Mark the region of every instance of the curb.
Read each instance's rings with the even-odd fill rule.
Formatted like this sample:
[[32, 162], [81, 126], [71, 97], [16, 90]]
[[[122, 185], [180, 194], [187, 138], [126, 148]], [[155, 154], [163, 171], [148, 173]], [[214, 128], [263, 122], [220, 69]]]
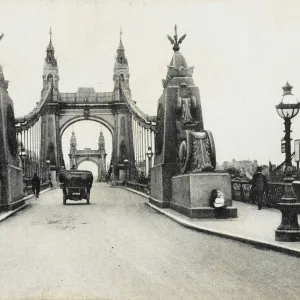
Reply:
[[[187, 228], [203, 233], [220, 237], [225, 238], [254, 246], [260, 249], [264, 249], [271, 250], [296, 257], [300, 257], [300, 251], [299, 251], [282, 246], [277, 245], [268, 243], [262, 241], [244, 237], [242, 236], [234, 235], [216, 230], [214, 230], [203, 227], [193, 225], [192, 222], [186, 221], [168, 212], [163, 209], [157, 207], [151, 203], [147, 202], [146, 204], [150, 207], [164, 215], [168, 217], [179, 224]], [[149, 196], [145, 194], [127, 187], [122, 187], [129, 191], [144, 197], [145, 198], [149, 199]]]
[[[24, 197], [20, 200], [25, 200], [25, 204], [19, 207], [14, 210], [8, 211], [9, 212], [5, 212], [1, 215], [0, 213], [0, 222], [4, 221], [5, 220], [19, 211], [23, 209], [29, 205], [31, 199], [34, 198], [34, 195], [30, 195], [25, 197]], [[40, 194], [44, 194], [42, 193], [49, 191], [54, 188], [49, 188], [40, 192]]]
[[119, 186], [122, 188], [126, 190], [130, 191], [143, 197], [148, 199], [149, 201], [150, 196], [145, 194], [146, 193], [143, 193], [139, 191], [129, 188], [125, 186]]

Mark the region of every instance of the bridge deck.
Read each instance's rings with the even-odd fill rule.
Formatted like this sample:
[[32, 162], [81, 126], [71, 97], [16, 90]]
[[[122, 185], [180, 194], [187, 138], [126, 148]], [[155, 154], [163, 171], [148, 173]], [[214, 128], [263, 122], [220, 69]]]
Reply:
[[90, 205], [73, 202], [66, 206], [62, 205], [62, 191], [58, 189], [45, 193], [27, 209], [20, 212], [15, 216], [0, 224], [1, 229], [0, 242], [2, 249], [0, 259], [1, 298], [20, 299], [189, 299], [297, 299], [300, 276], [298, 259], [274, 252], [268, 252], [253, 248], [241, 243], [199, 233], [185, 228], [158, 213], [145, 204], [145, 198], [119, 188], [111, 188], [104, 184], [94, 184], [92, 192]]

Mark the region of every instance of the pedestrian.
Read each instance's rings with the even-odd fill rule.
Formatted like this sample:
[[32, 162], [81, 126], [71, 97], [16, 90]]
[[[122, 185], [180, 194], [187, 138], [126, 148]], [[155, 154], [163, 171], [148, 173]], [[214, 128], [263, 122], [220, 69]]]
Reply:
[[106, 183], [108, 184], [110, 178], [110, 174], [107, 172], [105, 176]]
[[51, 188], [52, 187], [53, 187], [51, 175], [51, 173], [48, 174], [48, 180]]
[[34, 173], [34, 175], [32, 179], [32, 190], [34, 194], [37, 198], [39, 198], [40, 188], [40, 179], [37, 175], [37, 173]]
[[211, 199], [212, 203], [211, 204], [215, 209], [215, 214], [216, 218], [222, 218], [222, 216], [226, 218], [227, 217], [226, 212], [226, 206], [224, 197], [222, 192], [219, 190], [214, 189], [213, 191], [212, 189]]
[[139, 183], [141, 184], [145, 184], [145, 176], [143, 172], [141, 172], [139, 176]]
[[251, 187], [250, 194], [252, 198], [256, 203], [258, 206], [258, 210], [261, 210], [263, 205], [263, 201], [265, 196], [268, 191], [268, 184], [266, 176], [262, 173], [262, 167], [258, 166], [256, 172], [253, 176], [253, 178], [249, 181], [252, 185]]

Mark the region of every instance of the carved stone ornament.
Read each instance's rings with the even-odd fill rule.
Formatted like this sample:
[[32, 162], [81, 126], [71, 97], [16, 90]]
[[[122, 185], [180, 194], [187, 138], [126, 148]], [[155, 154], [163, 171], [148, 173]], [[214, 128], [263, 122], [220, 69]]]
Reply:
[[126, 134], [125, 125], [125, 118], [123, 117], [121, 117], [120, 124], [120, 132], [121, 136], [124, 136]]
[[[212, 171], [215, 169], [216, 163], [215, 150], [214, 143], [212, 135], [209, 131], [208, 131], [193, 133], [193, 145], [191, 167], [191, 171], [194, 172], [205, 172]], [[202, 135], [205, 132], [205, 136]]]
[[197, 122], [196, 117], [196, 97], [192, 95], [191, 94], [187, 85], [188, 84], [182, 83], [179, 88], [178, 93], [177, 99], [176, 108], [178, 119], [178, 120], [182, 125], [182, 126], [194, 124], [198, 124], [200, 122]]
[[215, 148], [213, 139], [212, 135], [209, 131], [193, 132], [189, 130], [185, 130], [184, 132], [181, 132], [180, 139], [179, 150], [178, 152], [180, 171], [182, 174], [190, 172], [206, 172], [215, 170], [216, 163]]
[[163, 145], [163, 138], [164, 120], [164, 109], [162, 104], [160, 103], [158, 107], [157, 114], [156, 126], [155, 137], [155, 152], [157, 155], [161, 153]]
[[17, 138], [16, 138], [15, 119], [13, 109], [11, 105], [10, 104], [7, 108], [7, 136], [9, 149], [12, 156], [14, 157], [17, 155], [18, 147]]

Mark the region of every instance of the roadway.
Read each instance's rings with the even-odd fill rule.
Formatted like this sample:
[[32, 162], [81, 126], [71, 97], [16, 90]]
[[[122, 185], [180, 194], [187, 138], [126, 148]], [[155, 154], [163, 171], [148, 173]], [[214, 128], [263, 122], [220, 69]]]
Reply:
[[94, 184], [91, 196], [91, 204], [70, 202], [64, 207], [62, 203], [62, 191], [58, 189], [45, 193], [25, 209], [0, 224], [0, 299], [86, 299], [201, 299], [206, 300], [233, 299], [300, 299], [300, 259], [275, 252], [259, 249], [245, 244], [200, 233], [181, 226], [150, 208], [145, 202], [145, 198], [120, 188], [112, 188], [105, 184]]

